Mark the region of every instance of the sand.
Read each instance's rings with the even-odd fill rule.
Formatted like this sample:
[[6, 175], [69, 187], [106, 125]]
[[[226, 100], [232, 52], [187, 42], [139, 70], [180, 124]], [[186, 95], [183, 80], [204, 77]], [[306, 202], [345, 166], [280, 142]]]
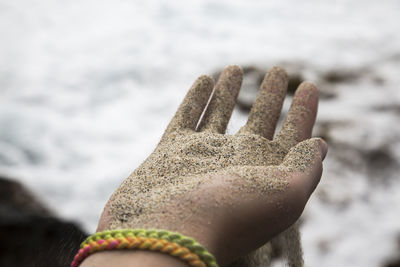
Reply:
[[[122, 183], [109, 200], [109, 210], [110, 220], [107, 229], [134, 228], [155, 228], [163, 223], [153, 214], [164, 213], [159, 217], [167, 216], [162, 209], [169, 204], [210, 183], [217, 177], [224, 177], [224, 182], [230, 185], [227, 192], [220, 191], [221, 196], [215, 205], [224, 205], [223, 201], [232, 201], [232, 191], [249, 195], [262, 196], [284, 190], [288, 185], [286, 171], [303, 171], [310, 165], [317, 151], [312, 143], [317, 140], [306, 141], [288, 154], [290, 148], [297, 142], [296, 119], [289, 116], [284, 131], [284, 137], [271, 140], [278, 120], [287, 84], [287, 75], [281, 68], [273, 68], [265, 78], [258, 97], [250, 114], [248, 123], [235, 135], [224, 134], [241, 85], [242, 73], [238, 67], [228, 67], [222, 74], [213, 93], [213, 80], [207, 76], [201, 76], [190, 89], [154, 152]], [[188, 205], [175, 205], [174, 216], [187, 213]], [[304, 106], [295, 107], [303, 119], [311, 112]], [[206, 111], [199, 126], [198, 121], [207, 105]], [[186, 218], [183, 216], [179, 219], [184, 223]], [[212, 94], [211, 102], [207, 102]]]

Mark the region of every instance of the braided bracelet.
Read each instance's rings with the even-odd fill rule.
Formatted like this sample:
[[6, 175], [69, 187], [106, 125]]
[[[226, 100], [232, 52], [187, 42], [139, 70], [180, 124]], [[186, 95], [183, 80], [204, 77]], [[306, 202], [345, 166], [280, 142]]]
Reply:
[[185, 236], [181, 234], [164, 230], [124, 229], [126, 230], [113, 230], [96, 233], [90, 236], [81, 244], [81, 248], [76, 255], [73, 260], [71, 267], [78, 267], [83, 260], [91, 254], [101, 251], [108, 250], [130, 249], [154, 251], [165, 253], [178, 258], [184, 261], [193, 267], [218, 267], [215, 257], [206, 250], [206, 249], [193, 239]]

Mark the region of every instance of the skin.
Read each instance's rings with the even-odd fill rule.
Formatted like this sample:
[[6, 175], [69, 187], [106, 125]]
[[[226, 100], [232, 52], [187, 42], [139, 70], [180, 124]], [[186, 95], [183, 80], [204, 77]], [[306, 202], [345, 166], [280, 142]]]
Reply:
[[[297, 90], [281, 131], [274, 136], [276, 124], [279, 118], [283, 101], [285, 97], [288, 78], [286, 72], [278, 67], [272, 68], [266, 76], [249, 116], [248, 121], [236, 135], [228, 136], [224, 134], [234, 106], [242, 82], [242, 70], [236, 66], [231, 66], [225, 69], [216, 85], [212, 98], [200, 123], [199, 120], [214, 87], [214, 81], [209, 76], [201, 76], [192, 86], [171, 122], [155, 151], [127, 180], [147, 178], [139, 173], [148, 173], [161, 152], [165, 159], [174, 156], [174, 149], [183, 149], [187, 140], [200, 140], [202, 144], [226, 138], [226, 144], [234, 146], [238, 155], [228, 164], [219, 166], [215, 159], [217, 170], [212, 172], [203, 171], [196, 175], [182, 171], [186, 176], [183, 182], [197, 179], [199, 185], [183, 191], [156, 208], [136, 215], [126, 221], [122, 222], [119, 214], [121, 206], [115, 196], [126, 190], [129, 183], [123, 183], [107, 203], [99, 222], [98, 231], [120, 228], [144, 228], [167, 229], [192, 237], [207, 248], [216, 257], [219, 266], [226, 266], [261, 246], [295, 223], [300, 216], [310, 196], [319, 182], [322, 172], [322, 162], [327, 152], [327, 145], [322, 139], [316, 138], [310, 139], [317, 112], [318, 102], [318, 90], [312, 83], [302, 83]], [[84, 260], [81, 267], [100, 266], [188, 266], [168, 255], [143, 251], [108, 251], [94, 254]], [[267, 179], [279, 179], [280, 176], [286, 182], [283, 188], [261, 189]], [[250, 190], [248, 176], [253, 179], [256, 186]], [[243, 165], [247, 157], [260, 160]], [[222, 151], [216, 150], [212, 154], [220, 159]], [[267, 147], [262, 154], [255, 148], [260, 146]], [[144, 196], [137, 201], [152, 201]], [[247, 147], [236, 147], [245, 142]], [[199, 157], [200, 163], [206, 160]], [[126, 203], [130, 204], [128, 195]]]

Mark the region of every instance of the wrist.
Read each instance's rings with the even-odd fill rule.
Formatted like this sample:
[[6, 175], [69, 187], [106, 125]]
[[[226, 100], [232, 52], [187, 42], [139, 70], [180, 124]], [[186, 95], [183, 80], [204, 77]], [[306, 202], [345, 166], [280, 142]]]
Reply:
[[[125, 229], [121, 230], [111, 230], [100, 232], [90, 236], [82, 243], [81, 248], [74, 258], [71, 267], [77, 267], [89, 256], [95, 253], [107, 251], [129, 252], [136, 251], [144, 251], [154, 253], [163, 253], [170, 256], [187, 263], [189, 266], [204, 267], [217, 267], [216, 258], [202, 245], [191, 237], [183, 235], [180, 233], [157, 229], [145, 230], [147, 229]], [[110, 259], [114, 259], [116, 254], [109, 256], [105, 255]], [[135, 254], [128, 253], [124, 253], [130, 257]]]
[[[106, 206], [101, 216], [96, 232], [111, 231], [114, 229], [135, 229], [139, 228], [144, 229], [164, 229], [171, 232], [175, 232], [186, 236], [195, 240], [217, 259], [217, 263], [220, 264], [220, 256], [219, 245], [221, 237], [220, 235], [221, 231], [217, 231], [215, 227], [211, 227], [219, 224], [214, 221], [217, 216], [210, 217], [206, 215], [210, 212], [202, 211], [202, 214], [196, 214], [196, 217], [192, 212], [192, 216], [182, 216], [177, 210], [178, 208], [188, 210], [191, 208], [185, 205], [191, 201], [187, 201], [182, 207], [182, 203], [174, 203], [177, 205], [170, 205], [160, 210], [154, 211], [150, 214], [141, 214], [142, 216], [135, 217], [135, 220], [128, 221], [123, 223], [113, 220], [113, 216], [111, 215], [109, 202]], [[201, 211], [197, 210], [194, 213], [198, 213]]]
[[130, 266], [135, 267], [133, 266], [150, 267], [156, 266], [175, 267], [187, 267], [188, 265], [184, 262], [171, 256], [166, 254], [149, 251], [130, 250], [126, 250], [122, 251], [105, 251], [98, 253], [92, 255], [83, 261], [80, 267], [91, 267], [98, 266], [107, 267]]

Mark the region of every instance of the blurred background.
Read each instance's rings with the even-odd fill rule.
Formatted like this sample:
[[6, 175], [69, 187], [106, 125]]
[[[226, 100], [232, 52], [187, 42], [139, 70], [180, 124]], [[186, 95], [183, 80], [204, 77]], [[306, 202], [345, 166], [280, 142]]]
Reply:
[[[325, 138], [330, 146], [321, 183], [310, 200], [302, 217], [302, 233], [306, 266], [370, 266], [389, 267], [400, 266], [400, 36], [400, 2], [396, 0], [375, 1], [369, 0], [307, 1], [285, 0], [278, 1], [206, 0], [197, 1], [57, 0], [0, 0], [0, 201], [0, 235], [17, 232], [36, 220], [37, 225], [62, 224], [80, 240], [85, 234], [94, 232], [103, 206], [112, 192], [152, 151], [187, 90], [200, 74], [217, 75], [222, 68], [230, 64], [240, 64], [245, 70], [244, 84], [228, 130], [232, 134], [243, 125], [263, 74], [273, 65], [285, 66], [291, 76], [291, 87], [283, 111], [285, 115], [294, 87], [303, 80], [310, 80], [319, 85], [321, 100], [314, 134]], [[9, 266], [6, 259], [14, 251], [2, 247], [1, 266]], [[57, 237], [53, 230], [48, 236]]]

